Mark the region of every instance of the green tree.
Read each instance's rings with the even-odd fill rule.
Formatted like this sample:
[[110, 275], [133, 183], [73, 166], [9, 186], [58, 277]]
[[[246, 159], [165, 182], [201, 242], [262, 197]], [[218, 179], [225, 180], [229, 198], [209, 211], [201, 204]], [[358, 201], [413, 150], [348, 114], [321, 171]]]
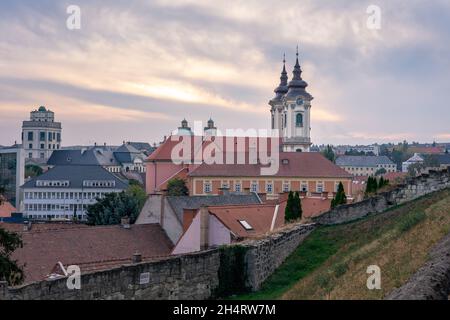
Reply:
[[300, 196], [298, 192], [293, 193], [295, 192], [290, 191], [288, 197], [285, 210], [285, 222], [289, 223], [290, 222], [301, 219], [302, 215], [302, 208]]
[[10, 232], [0, 227], [0, 281], [7, 281], [10, 286], [21, 284], [23, 282], [24, 278], [23, 266], [19, 266], [17, 261], [11, 258], [12, 253], [18, 248], [22, 248], [23, 244], [22, 240], [19, 234], [12, 232]]
[[367, 181], [366, 190], [366, 194], [376, 193], [378, 188], [378, 184], [377, 179], [371, 176], [370, 176]]
[[294, 218], [293, 210], [294, 204], [294, 195], [292, 191], [290, 191], [288, 197], [288, 198], [285, 209], [285, 222], [290, 222], [295, 219]]
[[134, 198], [138, 201], [139, 207], [139, 211], [142, 210], [143, 207], [147, 199], [147, 194], [143, 187], [138, 183], [139, 184], [130, 184], [126, 192], [128, 195]]
[[344, 187], [341, 181], [338, 186], [338, 189], [335, 196], [332, 200], [331, 203], [331, 207], [332, 209], [340, 205], [348, 203], [347, 202], [347, 196], [346, 196]]
[[332, 147], [329, 145], [328, 144], [324, 151], [322, 152], [323, 156], [332, 162], [335, 162], [336, 157]]
[[300, 220], [302, 217], [302, 212], [303, 214], [301, 200], [299, 193], [299, 192], [296, 191], [294, 194], [293, 201], [293, 219], [296, 220]]
[[177, 178], [175, 178], [168, 181], [167, 192], [169, 196], [182, 196], [189, 195], [189, 190], [186, 185], [186, 181], [183, 179]]
[[25, 178], [31, 177], [31, 178], [39, 176], [43, 174], [43, 169], [39, 166], [32, 164], [28, 165], [26, 165], [25, 170]]
[[381, 168], [379, 169], [375, 172], [375, 176], [379, 176], [387, 173], [386, 169], [385, 168]]
[[122, 217], [130, 217], [130, 223], [134, 223], [136, 220], [140, 212], [140, 204], [138, 199], [129, 193], [124, 191], [120, 193], [108, 193], [102, 199], [97, 198], [97, 202], [93, 205], [89, 205], [87, 209], [87, 223], [90, 225], [111, 225], [120, 224]]

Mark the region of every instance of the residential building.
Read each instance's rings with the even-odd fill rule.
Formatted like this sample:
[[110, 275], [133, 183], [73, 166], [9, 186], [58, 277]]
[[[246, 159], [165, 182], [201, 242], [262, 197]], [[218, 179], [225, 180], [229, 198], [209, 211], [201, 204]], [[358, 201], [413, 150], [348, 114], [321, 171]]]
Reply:
[[[278, 163], [278, 170], [267, 175], [262, 174], [264, 166], [259, 160], [251, 164], [250, 155], [254, 146], [267, 145], [269, 150], [278, 146], [277, 141], [271, 138], [258, 138], [252, 142], [252, 138], [244, 137], [241, 148], [235, 147], [241, 143], [239, 137], [226, 137], [223, 146], [230, 145], [234, 148], [228, 155], [227, 148], [222, 148], [226, 156], [231, 154], [231, 158], [243, 157], [243, 165], [233, 160], [231, 164], [218, 158], [217, 164], [206, 161], [193, 161], [185, 163], [175, 163], [172, 158], [172, 151], [177, 148], [178, 140], [167, 139], [147, 160], [147, 175], [146, 188], [149, 195], [166, 189], [168, 181], [174, 178], [181, 178], [187, 180], [188, 187], [191, 195], [218, 195], [221, 187], [228, 187], [234, 192], [241, 192], [247, 189], [254, 192], [276, 196], [281, 193], [292, 190], [305, 192], [306, 196], [322, 197], [325, 192], [328, 197], [332, 197], [341, 181], [348, 195], [352, 194], [351, 185], [352, 176], [328, 160], [318, 153], [311, 153], [279, 152], [270, 159], [274, 163]], [[213, 144], [207, 141], [202, 141], [201, 137], [189, 136], [192, 160], [207, 153], [207, 148]], [[196, 146], [195, 139], [199, 140]]]
[[12, 204], [5, 200], [0, 199], [0, 221], [1, 223], [4, 218], [10, 218], [14, 212], [15, 213], [17, 211], [15, 207]]
[[44, 164], [51, 155], [53, 151], [61, 148], [62, 140], [62, 128], [60, 122], [55, 122], [54, 112], [51, 111], [42, 106], [37, 110], [35, 110], [30, 113], [30, 120], [23, 121], [22, 130], [22, 142], [27, 158], [32, 159], [37, 159]]
[[149, 156], [156, 148], [156, 146], [151, 146], [149, 143], [145, 142], [128, 142], [126, 143], [132, 146], [139, 151], [147, 156]]
[[437, 155], [433, 156], [436, 160], [440, 167], [443, 168], [450, 167], [450, 154], [444, 154], [440, 155]]
[[387, 172], [397, 172], [396, 164], [392, 161], [386, 156], [339, 156], [336, 160], [336, 165], [342, 168], [354, 176], [374, 176], [378, 170], [383, 169]]
[[246, 189], [252, 192], [261, 193], [276, 197], [281, 193], [292, 191], [298, 191], [304, 193], [306, 197], [323, 197], [325, 193], [327, 197], [332, 197], [337, 190], [339, 183], [343, 183], [346, 194], [351, 195], [352, 176], [334, 164], [318, 153], [301, 153], [281, 152], [279, 155], [279, 169], [274, 175], [265, 175], [261, 174], [262, 164], [237, 164], [233, 165], [223, 164], [208, 164], [204, 163], [188, 173], [191, 188], [190, 191], [192, 195], [211, 195], [218, 194], [221, 187], [227, 186], [231, 188], [231, 191], [240, 192]]
[[441, 154], [445, 153], [445, 147], [441, 146], [416, 146], [412, 145], [414, 146], [408, 146], [408, 152], [412, 154], [419, 153], [417, 154], [428, 155], [434, 155]]
[[20, 186], [24, 183], [25, 169], [25, 152], [21, 145], [16, 145], [9, 147], [4, 147], [0, 148], [0, 185], [4, 190], [4, 197], [15, 206], [18, 210], [22, 209], [21, 201], [22, 199]]
[[204, 206], [198, 209], [184, 211], [183, 220], [184, 229], [181, 237], [173, 249], [172, 254], [180, 254], [194, 252], [229, 244], [249, 238], [260, 236], [276, 230], [280, 228], [284, 225], [284, 213], [286, 205], [286, 200], [281, 204], [256, 204], [252, 205]]
[[130, 172], [130, 171], [142, 173], [145, 172], [145, 166], [144, 162], [147, 156], [140, 151], [134, 147], [129, 143], [125, 143], [114, 151], [114, 156], [117, 162], [121, 164], [122, 168], [125, 172]]
[[108, 270], [112, 268], [116, 268], [134, 263], [149, 261], [169, 255], [174, 247], [159, 224], [138, 225], [88, 226], [82, 224], [34, 223], [27, 225], [3, 223], [2, 228], [19, 233], [25, 245], [14, 251], [12, 258], [18, 261], [18, 265], [24, 265], [25, 284], [46, 279], [53, 279], [61, 275], [61, 269], [65, 269], [70, 265], [76, 265], [80, 267], [82, 275], [94, 271]]
[[178, 242], [183, 232], [183, 215], [184, 210], [197, 210], [203, 205], [246, 205], [261, 204], [261, 200], [256, 193], [242, 194], [233, 194], [226, 191], [220, 195], [214, 196], [166, 196], [162, 193], [149, 195], [149, 196], [140, 214], [135, 223], [140, 224], [159, 223], [165, 231], [174, 244]]
[[269, 101], [271, 116], [271, 128], [278, 131], [283, 139], [283, 151], [288, 152], [309, 152], [311, 144], [310, 132], [311, 130], [311, 102], [314, 98], [306, 91], [307, 83], [301, 78], [302, 71], [299, 62], [297, 48], [297, 55], [296, 62], [294, 67], [292, 80], [288, 83], [288, 78], [285, 65], [285, 58], [283, 61], [283, 67], [280, 79], [280, 84], [274, 91], [276, 95]]
[[72, 149], [55, 150], [47, 162], [48, 166], [75, 165], [98, 165], [103, 167], [110, 172], [115, 173], [127, 172], [145, 173], [146, 167], [144, 162], [147, 157], [147, 155], [134, 147], [129, 143], [125, 143], [119, 147], [102, 146], [82, 147], [75, 147]]
[[86, 220], [86, 210], [89, 205], [96, 203], [96, 198], [101, 198], [107, 193], [124, 191], [128, 187], [128, 183], [120, 179], [116, 176], [100, 166], [82, 165], [68, 165], [64, 166], [56, 166], [40, 176], [34, 178], [27, 182], [21, 187], [24, 195], [24, 216], [33, 219], [73, 219], [75, 215], [78, 220]]
[[346, 148], [346, 152], [352, 152], [352, 151], [360, 153], [371, 154], [377, 156], [379, 156], [380, 148], [378, 145], [371, 145], [367, 146], [350, 146]]
[[408, 172], [408, 168], [412, 165], [415, 164], [422, 164], [425, 162], [424, 158], [417, 153], [416, 152], [413, 156], [406, 161], [402, 163], [402, 172]]

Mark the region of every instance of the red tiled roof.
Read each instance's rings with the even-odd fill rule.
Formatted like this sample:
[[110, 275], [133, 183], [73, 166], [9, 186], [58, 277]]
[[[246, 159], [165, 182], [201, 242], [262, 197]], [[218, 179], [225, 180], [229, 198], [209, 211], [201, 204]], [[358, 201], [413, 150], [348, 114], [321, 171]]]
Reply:
[[[351, 178], [352, 176], [343, 169], [328, 160], [319, 153], [282, 152], [279, 156], [279, 171], [273, 176], [284, 177], [293, 177], [316, 178], [326, 177], [335, 178]], [[209, 165], [204, 163], [190, 173], [189, 176], [198, 177], [256, 177], [261, 175], [261, 168], [268, 166], [257, 164], [215, 164]], [[282, 160], [288, 160], [287, 164]]]
[[[209, 212], [220, 220], [233, 234], [239, 238], [245, 238], [263, 235], [271, 231], [271, 227], [276, 205], [247, 205], [243, 206], [226, 206], [208, 207]], [[284, 213], [286, 202], [283, 202], [279, 207], [277, 217], [275, 221], [274, 229], [278, 229], [284, 225]], [[254, 230], [247, 230], [241, 225], [240, 220], [245, 220]]]
[[445, 149], [446, 148], [440, 147], [421, 147], [411, 146], [409, 147], [408, 148], [408, 152], [413, 153], [433, 154], [437, 154], [444, 153]]
[[[278, 139], [278, 143], [280, 146], [281, 138], [261, 137], [256, 138], [248, 137], [224, 137], [220, 136], [207, 138], [200, 136], [171, 136], [152, 153], [147, 159], [147, 161], [170, 161], [172, 158], [172, 151], [174, 147], [183, 141], [190, 143], [191, 149], [191, 155], [196, 154], [199, 159], [202, 155], [205, 148], [215, 142], [217, 150], [227, 151], [227, 146], [233, 145], [234, 153], [248, 153], [250, 149], [250, 145], [256, 142], [256, 145], [261, 146], [266, 145], [269, 152], [274, 139]], [[242, 146], [243, 143], [243, 150], [236, 150]], [[200, 144], [202, 148], [199, 148]]]
[[387, 179], [392, 182], [396, 181], [397, 180], [401, 180], [407, 177], [407, 173], [399, 172], [391, 172], [389, 173], [383, 174], [383, 178], [386, 179]]
[[7, 201], [2, 201], [2, 204], [0, 204], [0, 218], [7, 218], [11, 217], [11, 214], [15, 212], [16, 212], [16, 208], [10, 203]]
[[81, 271], [86, 272], [90, 270], [99, 270], [108, 268], [112, 265], [119, 266], [130, 261], [133, 254], [138, 251], [144, 259], [169, 255], [173, 245], [159, 224], [132, 225], [130, 229], [125, 229], [120, 226], [103, 226], [93, 227], [81, 225], [47, 224], [41, 225], [37, 224], [33, 225], [31, 231], [22, 231], [23, 225], [2, 224], [6, 229], [20, 233], [24, 243], [24, 247], [13, 252], [13, 259], [17, 259], [20, 265], [25, 264], [25, 282], [27, 283], [44, 279], [59, 261], [65, 266], [73, 264], [80, 265]]

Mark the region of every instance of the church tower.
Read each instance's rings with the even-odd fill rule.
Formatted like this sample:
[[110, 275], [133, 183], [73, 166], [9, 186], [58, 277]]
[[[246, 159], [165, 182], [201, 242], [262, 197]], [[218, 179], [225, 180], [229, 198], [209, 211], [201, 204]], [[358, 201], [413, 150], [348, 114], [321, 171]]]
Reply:
[[283, 70], [281, 76], [281, 81], [279, 86], [275, 90], [276, 96], [268, 103], [271, 107], [271, 113], [272, 129], [279, 130], [280, 135], [283, 139], [283, 151], [288, 152], [309, 152], [311, 144], [310, 131], [310, 119], [311, 102], [313, 98], [306, 90], [307, 84], [301, 77], [302, 71], [299, 63], [298, 54], [298, 48], [297, 46], [296, 61], [293, 72], [293, 77], [289, 84], [285, 68], [285, 58], [283, 61]]

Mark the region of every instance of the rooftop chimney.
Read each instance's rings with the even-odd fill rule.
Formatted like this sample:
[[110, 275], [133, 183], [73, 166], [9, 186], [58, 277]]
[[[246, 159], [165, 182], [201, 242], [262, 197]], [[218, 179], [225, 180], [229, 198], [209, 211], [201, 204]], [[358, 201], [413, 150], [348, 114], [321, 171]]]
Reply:
[[133, 254], [132, 259], [132, 263], [135, 264], [142, 262], [142, 255], [137, 251]]
[[23, 225], [23, 231], [30, 231], [32, 227], [32, 222], [30, 221], [25, 221]]
[[200, 250], [207, 250], [209, 247], [209, 211], [207, 207], [203, 205], [203, 206], [200, 207]]
[[121, 226], [125, 229], [130, 229], [130, 218], [127, 216], [121, 218]]

